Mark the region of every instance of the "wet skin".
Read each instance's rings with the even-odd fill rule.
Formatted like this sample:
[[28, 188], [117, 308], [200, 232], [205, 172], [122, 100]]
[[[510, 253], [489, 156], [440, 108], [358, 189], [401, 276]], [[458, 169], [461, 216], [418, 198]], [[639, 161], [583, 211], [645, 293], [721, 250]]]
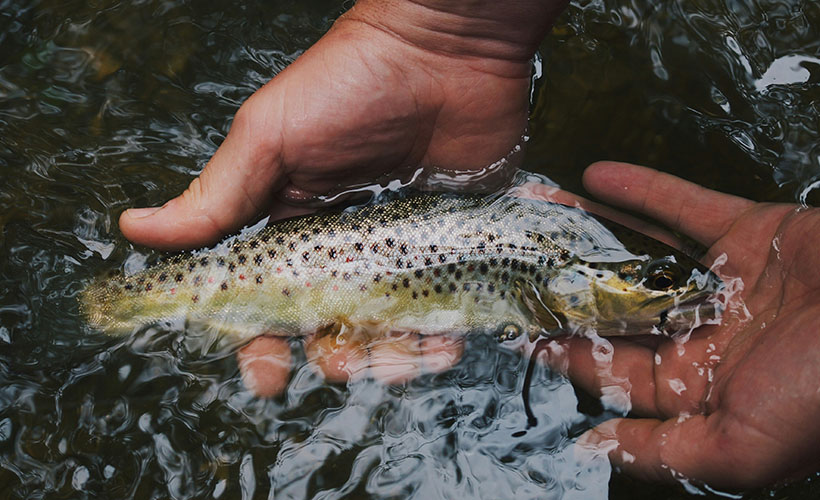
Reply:
[[[564, 2], [515, 1], [501, 14], [491, 12], [495, 2], [472, 5], [470, 13], [443, 12], [441, 2], [361, 1], [325, 37], [242, 106], [225, 141], [191, 188], [162, 208], [126, 212], [119, 221], [125, 236], [138, 243], [165, 249], [200, 247], [269, 211], [278, 217], [306, 211], [293, 203], [344, 184], [376, 178], [407, 165], [447, 165], [456, 170], [475, 170], [503, 157], [517, 142], [526, 120], [530, 56]], [[592, 394], [624, 393], [635, 417], [608, 421], [581, 437], [579, 447], [606, 452], [614, 465], [641, 478], [670, 481], [678, 474], [720, 487], [750, 488], [819, 469], [820, 432], [815, 422], [820, 411], [820, 353], [818, 284], [820, 280], [820, 215], [816, 209], [795, 210], [794, 206], [762, 204], [714, 192], [649, 169], [619, 164], [596, 164], [585, 172], [586, 189], [606, 202], [650, 216], [710, 247], [706, 264], [725, 253], [724, 278], [739, 277], [744, 285], [741, 295], [751, 319], [728, 316], [722, 325], [701, 327], [683, 347], [665, 339], [649, 345], [621, 339], [606, 344], [575, 338], [555, 341], [547, 361]], [[458, 360], [462, 346], [453, 340], [402, 336], [369, 345], [334, 345], [329, 336], [308, 339], [305, 350], [330, 380], [343, 380], [364, 373], [397, 383], [428, 370], [443, 370]], [[246, 385], [260, 395], [274, 395], [284, 390], [290, 367], [290, 346], [281, 339], [262, 336], [240, 351], [239, 360]], [[464, 30], [443, 36], [435, 21], [444, 17]], [[488, 39], [486, 32], [513, 34], [509, 40]]]

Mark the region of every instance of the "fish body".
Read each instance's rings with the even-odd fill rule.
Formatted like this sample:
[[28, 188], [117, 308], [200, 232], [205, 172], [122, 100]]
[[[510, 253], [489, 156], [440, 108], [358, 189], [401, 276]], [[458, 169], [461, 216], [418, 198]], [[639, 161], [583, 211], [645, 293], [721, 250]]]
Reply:
[[278, 221], [247, 238], [233, 240], [210, 250], [178, 255], [163, 263], [131, 275], [93, 281], [81, 294], [80, 308], [92, 328], [114, 334], [129, 334], [143, 326], [178, 318], [244, 339], [263, 334], [290, 336], [306, 335], [336, 325], [425, 334], [490, 331], [503, 339], [591, 329], [602, 335], [657, 333], [713, 311], [706, 301], [720, 286], [720, 280], [697, 262], [670, 247], [577, 208], [549, 202], [505, 196], [495, 198], [431, 194], [402, 197], [374, 205]]

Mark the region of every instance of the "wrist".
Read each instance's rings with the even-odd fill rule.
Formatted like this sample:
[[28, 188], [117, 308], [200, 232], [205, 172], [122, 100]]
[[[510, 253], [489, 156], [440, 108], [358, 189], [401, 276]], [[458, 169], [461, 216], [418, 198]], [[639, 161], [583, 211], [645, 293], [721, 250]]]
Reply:
[[566, 4], [568, 0], [509, 0], [502, 2], [495, 0], [477, 0], [468, 2], [460, 0], [359, 0], [354, 7], [343, 16], [341, 20], [363, 22], [386, 32], [420, 49], [452, 56], [494, 60], [516, 64], [528, 64], [540, 43]]

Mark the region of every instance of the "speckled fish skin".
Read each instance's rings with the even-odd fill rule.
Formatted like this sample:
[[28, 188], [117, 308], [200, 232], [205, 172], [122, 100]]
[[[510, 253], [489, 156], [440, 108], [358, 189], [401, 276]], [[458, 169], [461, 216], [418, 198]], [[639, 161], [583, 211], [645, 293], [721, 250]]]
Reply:
[[[279, 221], [242, 240], [236, 239], [210, 250], [176, 256], [166, 262], [137, 273], [93, 282], [80, 295], [81, 310], [92, 328], [114, 334], [129, 334], [144, 326], [174, 319], [208, 327], [246, 340], [262, 333], [287, 336], [305, 335], [335, 325], [363, 326], [369, 329], [436, 334], [481, 331], [497, 332], [504, 338], [523, 333], [532, 336], [594, 328], [601, 335], [658, 333], [659, 327], [692, 320], [691, 304], [698, 304], [700, 317], [713, 310], [704, 301], [720, 287], [720, 280], [697, 262], [661, 243], [576, 208], [553, 203], [505, 196], [493, 198], [433, 194], [409, 196], [358, 208]], [[648, 286], [647, 269], [659, 262], [682, 276], [661, 291]]]

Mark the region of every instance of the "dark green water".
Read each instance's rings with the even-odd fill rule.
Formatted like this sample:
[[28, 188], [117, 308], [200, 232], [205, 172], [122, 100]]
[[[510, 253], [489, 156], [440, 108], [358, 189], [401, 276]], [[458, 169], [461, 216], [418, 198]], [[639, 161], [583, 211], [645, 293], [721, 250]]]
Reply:
[[[85, 334], [77, 315], [75, 296], [86, 279], [111, 266], [140, 267], [152, 253], [129, 245], [117, 231], [116, 218], [125, 207], [159, 204], [182, 190], [220, 144], [240, 103], [314, 42], [344, 8], [342, 2], [273, 2], [263, 5], [229, 2], [0, 2], [0, 498], [409, 498], [690, 498], [682, 488], [638, 483], [602, 467], [578, 468], [566, 455], [572, 439], [604, 417], [595, 403], [543, 368], [537, 371], [531, 397], [541, 423], [521, 438], [511, 437], [526, 424], [520, 394], [525, 361], [485, 339], [474, 338], [463, 361], [450, 371], [390, 388], [366, 380], [346, 387], [327, 384], [303, 363], [296, 369], [285, 396], [271, 401], [252, 398], [243, 388], [231, 352], [191, 353], [176, 332], [149, 332], [129, 341]], [[725, 191], [760, 200], [817, 202], [820, 193], [811, 189], [820, 178], [820, 3], [807, 1], [693, 1], [609, 0], [574, 2], [542, 47], [544, 76], [537, 82], [526, 168], [549, 175], [567, 189], [580, 190], [580, 168], [597, 159], [617, 159], [650, 165]], [[747, 498], [819, 498], [820, 479], [815, 478], [777, 489], [748, 493]], [[777, 85], [766, 71], [784, 62]]]

